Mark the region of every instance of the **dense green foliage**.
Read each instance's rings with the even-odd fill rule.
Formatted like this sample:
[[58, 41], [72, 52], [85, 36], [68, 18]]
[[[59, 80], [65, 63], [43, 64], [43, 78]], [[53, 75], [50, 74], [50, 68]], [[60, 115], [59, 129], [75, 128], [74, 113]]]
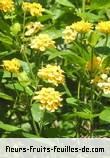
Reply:
[[[91, 82], [95, 77], [100, 75], [107, 68], [110, 68], [110, 38], [108, 34], [99, 33], [94, 27], [101, 21], [108, 21], [110, 18], [110, 0], [30, 0], [30, 2], [36, 2], [41, 4], [45, 10], [42, 16], [32, 16], [29, 14], [25, 14], [22, 8], [22, 4], [23, 0], [15, 0], [15, 11], [8, 13], [0, 11], [0, 86], [0, 137], [24, 137], [28, 138], [33, 137], [64, 137], [110, 137], [110, 93], [106, 94], [95, 84]], [[28, 37], [24, 34], [26, 30], [25, 26], [30, 22], [37, 22], [41, 22], [45, 27], [39, 32], [47, 34], [55, 41], [56, 47], [46, 49], [43, 53], [30, 48], [30, 44], [31, 36]], [[61, 93], [63, 99], [62, 104], [63, 106], [58, 108], [54, 113], [47, 110], [41, 110], [39, 101], [32, 100], [36, 91], [41, 89], [43, 87], [52, 87]], [[55, 86], [50, 83], [43, 81], [37, 74], [40, 69], [48, 64], [58, 64], [64, 72], [65, 79], [65, 83], [58, 86]], [[87, 21], [93, 24], [93, 31], [86, 34], [82, 34], [75, 40], [71, 43], [67, 44], [64, 43], [63, 32], [67, 26], [69, 26], [73, 23], [82, 20]], [[3, 66], [3, 61], [12, 59], [17, 58], [21, 64], [20, 73], [16, 74], [8, 72]], [[101, 69], [98, 62], [94, 61], [98, 57], [102, 58]], [[110, 76], [110, 72], [106, 75]], [[108, 89], [110, 90], [110, 85]]]

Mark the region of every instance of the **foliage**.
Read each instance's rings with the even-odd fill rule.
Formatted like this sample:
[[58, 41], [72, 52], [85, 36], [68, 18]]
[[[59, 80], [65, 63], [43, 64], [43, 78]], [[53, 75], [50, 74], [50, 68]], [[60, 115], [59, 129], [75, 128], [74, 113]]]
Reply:
[[[14, 0], [11, 6], [4, 9], [0, 7], [0, 88], [0, 135], [2, 138], [7, 137], [24, 137], [28, 138], [32, 137], [61, 137], [65, 138], [70, 137], [110, 137], [109, 127], [110, 129], [110, 78], [110, 36], [110, 22], [108, 20], [110, 17], [110, 2], [107, 0], [47, 0], [30, 0], [30, 6], [22, 7], [24, 0]], [[33, 3], [41, 4], [39, 11], [35, 9]], [[104, 20], [104, 23], [99, 23]]]

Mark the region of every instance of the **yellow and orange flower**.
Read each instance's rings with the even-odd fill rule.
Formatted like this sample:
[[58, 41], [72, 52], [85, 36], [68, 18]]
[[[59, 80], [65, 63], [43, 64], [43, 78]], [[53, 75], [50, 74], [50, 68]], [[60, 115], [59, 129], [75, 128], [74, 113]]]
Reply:
[[40, 31], [40, 29], [41, 31], [44, 26], [39, 22], [30, 22], [30, 23], [26, 25], [26, 29], [25, 36], [30, 36]]
[[71, 27], [72, 29], [79, 33], [86, 33], [92, 30], [93, 26], [91, 23], [83, 21], [79, 21], [77, 22], [72, 24]]
[[42, 12], [44, 12], [44, 8], [41, 7], [43, 6], [39, 3], [32, 2], [34, 3], [27, 2], [23, 2], [22, 7], [22, 8], [25, 12], [29, 12], [32, 16], [42, 16]]
[[101, 21], [101, 23], [100, 21], [96, 27], [96, 29], [102, 33], [104, 33], [109, 34], [110, 32], [110, 21]]
[[59, 107], [63, 107], [62, 106], [61, 102], [62, 100], [60, 92], [54, 90], [56, 89], [50, 87], [48, 88], [43, 88], [39, 91], [35, 93], [37, 94], [33, 97], [34, 100], [38, 100], [41, 104], [40, 107], [41, 109], [45, 109], [51, 112], [53, 112], [59, 108]]
[[102, 62], [102, 59], [99, 57], [94, 56], [92, 62], [91, 60], [87, 62], [86, 67], [86, 69], [87, 71], [91, 71], [100, 70]]
[[14, 9], [14, 4], [13, 0], [0, 0], [0, 11], [7, 12], [12, 12]]
[[55, 40], [54, 42], [48, 34], [39, 34], [39, 35], [34, 37], [31, 41], [30, 47], [33, 49], [40, 50], [42, 52], [43, 52], [48, 48], [55, 48]]
[[65, 44], [71, 43], [72, 42], [76, 39], [77, 33], [76, 31], [71, 28], [71, 26], [67, 26], [65, 30], [63, 32], [63, 37]]
[[11, 73], [18, 73], [20, 69], [21, 65], [20, 66], [20, 61], [17, 59], [15, 58], [11, 60], [3, 60], [3, 65], [2, 65], [4, 69], [5, 70]]
[[50, 83], [55, 84], [53, 85], [58, 86], [58, 84], [64, 84], [65, 78], [63, 74], [65, 72], [59, 67], [61, 66], [53, 65], [48, 64], [47, 66], [43, 68], [38, 71], [38, 75], [41, 79], [46, 80]]

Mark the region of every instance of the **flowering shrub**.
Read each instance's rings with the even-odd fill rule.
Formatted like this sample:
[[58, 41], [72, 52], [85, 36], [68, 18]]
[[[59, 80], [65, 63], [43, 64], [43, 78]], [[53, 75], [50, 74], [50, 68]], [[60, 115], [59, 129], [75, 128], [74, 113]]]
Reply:
[[101, 1], [97, 0], [80, 0], [76, 2], [75, 0], [49, 0], [45, 1], [39, 0], [38, 1], [34, 0], [0, 0], [0, 63], [0, 109], [1, 113], [0, 118], [0, 137], [23, 137], [27, 138], [36, 137], [98, 137], [110, 137], [109, 127], [110, 121], [110, 58], [109, 51], [110, 53], [110, 17], [109, 12], [110, 4], [108, 0]]

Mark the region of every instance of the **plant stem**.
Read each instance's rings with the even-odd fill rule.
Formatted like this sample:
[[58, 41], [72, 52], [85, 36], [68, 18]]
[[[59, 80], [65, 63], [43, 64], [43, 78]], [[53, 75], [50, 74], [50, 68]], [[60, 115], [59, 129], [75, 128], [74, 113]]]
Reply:
[[28, 105], [27, 103], [28, 107], [30, 116], [29, 118], [32, 122], [32, 124], [36, 134], [37, 135], [39, 136], [39, 133], [35, 122], [32, 115], [31, 110], [32, 101], [33, 95], [32, 96], [31, 100], [29, 101], [27, 93], [25, 87], [22, 86], [26, 95], [28, 101]]
[[19, 95], [16, 88], [13, 78], [13, 74], [11, 72], [11, 78], [13, 86], [15, 90], [17, 96], [19, 96]]
[[72, 97], [72, 95], [66, 84], [64, 84], [64, 88], [65, 90], [68, 95], [68, 96]]
[[77, 92], [78, 90], [77, 94], [78, 92], [77, 96], [78, 101], [80, 99], [80, 95], [81, 83], [79, 79], [78, 85], [78, 89]]
[[[91, 104], [90, 102], [91, 106], [91, 112], [93, 115], [93, 111], [94, 99], [93, 101], [94, 97], [93, 86], [91, 83], [91, 93], [90, 91], [91, 99]], [[92, 47], [91, 56], [91, 67], [90, 80], [92, 80], [93, 74], [93, 61], [94, 49]], [[93, 117], [91, 120], [91, 126], [90, 133], [90, 137], [93, 137]]]
[[25, 46], [24, 42], [25, 34], [25, 23], [26, 13], [24, 11], [23, 22], [23, 34], [22, 32], [23, 36], [22, 38], [23, 42], [23, 49], [21, 49], [21, 54], [22, 52], [23, 56], [27, 63], [30, 70], [31, 76], [33, 80], [35, 80], [34, 73], [33, 75], [32, 69], [29, 62], [27, 55], [25, 51]]
[[82, 0], [82, 13], [85, 13], [85, 8], [86, 0]]
[[109, 35], [107, 34], [106, 34], [105, 45], [106, 47], [108, 43], [108, 39]]

